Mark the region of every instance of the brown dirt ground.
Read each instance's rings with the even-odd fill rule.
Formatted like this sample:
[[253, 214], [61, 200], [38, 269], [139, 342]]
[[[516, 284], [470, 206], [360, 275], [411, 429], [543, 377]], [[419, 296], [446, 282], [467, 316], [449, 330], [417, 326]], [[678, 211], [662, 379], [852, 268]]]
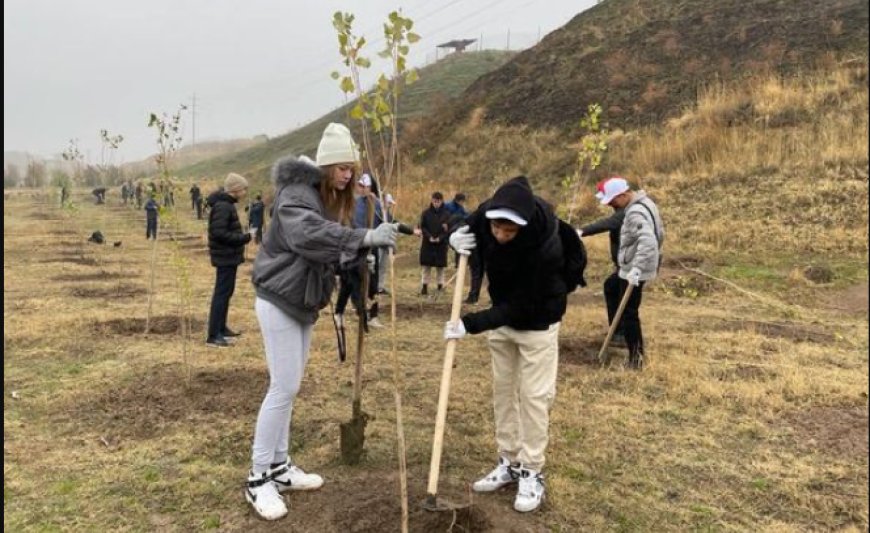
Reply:
[[781, 424], [794, 430], [794, 438], [799, 447], [811, 453], [823, 453], [846, 459], [857, 457], [866, 457], [870, 451], [868, 447], [868, 405], [859, 406], [829, 407], [818, 407], [786, 413]]
[[831, 309], [846, 312], [852, 314], [870, 314], [870, 284], [863, 282], [842, 290], [834, 292], [827, 297], [823, 305]]

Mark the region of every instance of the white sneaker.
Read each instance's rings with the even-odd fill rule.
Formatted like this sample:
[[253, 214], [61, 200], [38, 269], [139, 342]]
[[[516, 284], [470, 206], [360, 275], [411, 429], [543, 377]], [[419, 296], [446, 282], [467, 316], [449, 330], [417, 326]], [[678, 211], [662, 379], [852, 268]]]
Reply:
[[245, 495], [246, 499], [252, 506], [257, 514], [262, 518], [266, 520], [276, 520], [285, 516], [288, 512], [286, 505], [268, 472], [256, 476], [252, 471], [248, 477], [245, 490]]
[[306, 473], [301, 469], [289, 462], [268, 471], [275, 485], [279, 492], [294, 490], [298, 491], [319, 489], [324, 483], [322, 477], [316, 474], [310, 474]]
[[518, 473], [506, 458], [499, 457], [498, 465], [487, 475], [473, 483], [472, 487], [475, 492], [492, 492], [508, 485], [516, 482], [518, 478]]
[[544, 489], [543, 478], [542, 473], [532, 470], [521, 468], [519, 472], [519, 486], [517, 495], [514, 504], [514, 509], [519, 512], [528, 512], [536, 510], [540, 505], [544, 495]]
[[368, 322], [368, 325], [373, 328], [380, 329], [382, 329], [386, 327], [383, 323], [381, 323], [377, 317], [373, 317], [375, 318], [371, 318]]

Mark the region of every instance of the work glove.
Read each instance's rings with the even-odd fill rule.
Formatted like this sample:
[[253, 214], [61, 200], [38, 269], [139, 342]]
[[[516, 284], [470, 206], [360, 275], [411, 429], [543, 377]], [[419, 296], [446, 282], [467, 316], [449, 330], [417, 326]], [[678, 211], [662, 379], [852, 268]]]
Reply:
[[475, 247], [476, 249], [476, 239], [474, 234], [470, 230], [470, 226], [463, 226], [450, 235], [449, 242], [450, 246], [459, 254], [468, 256]]
[[445, 340], [460, 339], [464, 337], [467, 333], [463, 322], [461, 319], [455, 322], [446, 322], [445, 326], [444, 335]]
[[398, 223], [383, 223], [376, 228], [367, 232], [363, 240], [362, 247], [368, 248], [377, 247], [388, 247], [395, 250], [398, 233]]
[[634, 266], [629, 272], [626, 279], [627, 279], [628, 283], [635, 287], [639, 286], [640, 282], [640, 278], [641, 272], [640, 268]]

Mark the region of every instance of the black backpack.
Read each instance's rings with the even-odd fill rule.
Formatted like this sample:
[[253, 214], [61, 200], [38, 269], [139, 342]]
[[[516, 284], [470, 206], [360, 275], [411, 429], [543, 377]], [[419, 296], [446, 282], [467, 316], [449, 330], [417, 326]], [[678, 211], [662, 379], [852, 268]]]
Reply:
[[585, 269], [587, 265], [587, 255], [585, 246], [573, 227], [560, 219], [558, 229], [563, 248], [564, 263], [563, 270], [563, 276], [569, 294], [578, 288], [587, 286], [584, 276]]

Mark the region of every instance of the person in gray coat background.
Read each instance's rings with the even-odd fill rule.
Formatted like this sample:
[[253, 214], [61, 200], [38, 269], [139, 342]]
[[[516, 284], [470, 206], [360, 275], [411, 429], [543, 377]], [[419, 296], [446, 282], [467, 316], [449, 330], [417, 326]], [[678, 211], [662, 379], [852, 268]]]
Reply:
[[629, 284], [634, 286], [621, 319], [621, 326], [629, 352], [629, 357], [626, 364], [628, 368], [640, 370], [644, 363], [644, 346], [639, 311], [644, 283], [656, 278], [661, 260], [661, 252], [664, 235], [663, 223], [656, 205], [643, 190], [632, 191], [627, 181], [620, 177], [613, 177], [598, 184], [599, 191], [596, 195], [601, 204], [608, 205], [617, 210], [624, 210], [624, 218], [620, 230], [617, 257], [618, 268], [605, 283], [605, 296], [607, 303], [609, 323], [613, 321], [621, 300]]
[[293, 404], [300, 387], [309, 353], [313, 328], [320, 311], [328, 304], [335, 284], [334, 264], [355, 259], [361, 248], [395, 247], [398, 229], [396, 224], [386, 223], [375, 229], [355, 229], [350, 226], [354, 211], [353, 187], [357, 172], [359, 156], [348, 127], [331, 122], [327, 127], [319, 144], [315, 165], [310, 159], [287, 157], [275, 163], [272, 174], [276, 191], [271, 222], [255, 261], [252, 280], [256, 291], [255, 309], [263, 337], [270, 384], [257, 418], [252, 454], [252, 468], [247, 479], [245, 497], [258, 515], [267, 520], [274, 520], [287, 515], [287, 507], [279, 492], [287, 490], [310, 490], [319, 488], [324, 482], [320, 476], [303, 472], [289, 457], [289, 431]]

